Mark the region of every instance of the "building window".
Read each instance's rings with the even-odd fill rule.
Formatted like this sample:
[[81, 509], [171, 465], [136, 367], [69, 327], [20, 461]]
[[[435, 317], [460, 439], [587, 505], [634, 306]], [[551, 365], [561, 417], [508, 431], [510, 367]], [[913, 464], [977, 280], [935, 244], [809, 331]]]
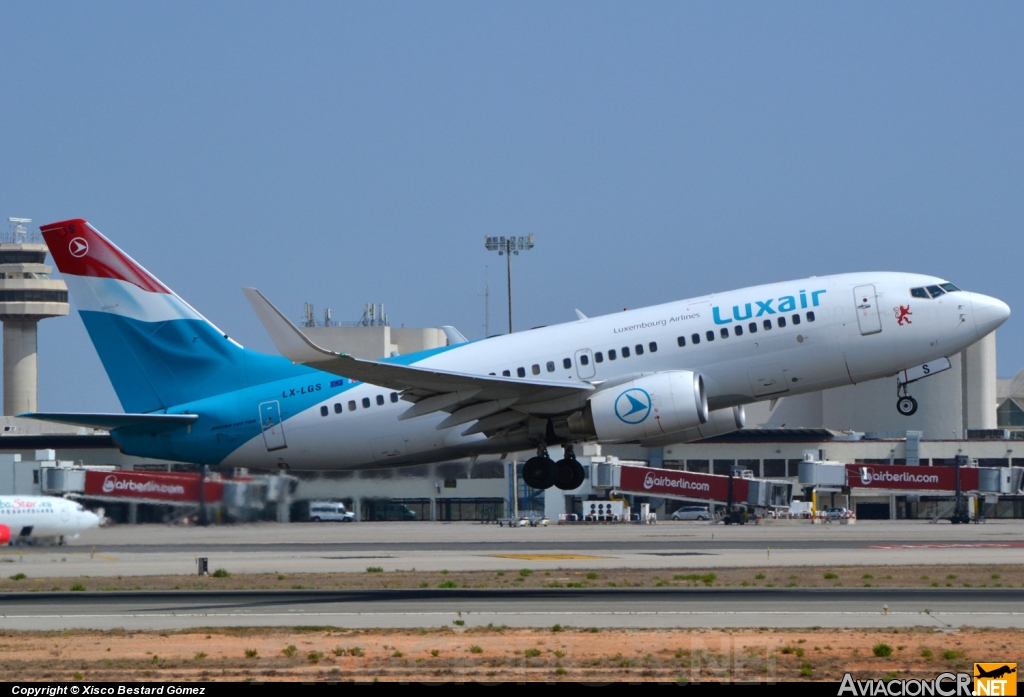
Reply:
[[392, 403], [397, 403], [399, 400], [399, 396], [397, 392], [392, 392], [390, 395], [390, 399]]
[[356, 403], [353, 399], [348, 402], [348, 407], [350, 411], [352, 411], [356, 410]]
[[715, 337], [714, 333], [712, 330], [708, 330], [707, 332], [706, 330], [706, 338], [708, 342], [714, 341]]
[[541, 373], [541, 369], [538, 363], [531, 366], [531, 371], [533, 375], [538, 375]]
[[644, 352], [644, 348], [642, 344], [637, 344], [635, 347], [636, 355], [641, 356]]
[[729, 338], [729, 333], [728, 328], [724, 327], [720, 329], [720, 333], [722, 338], [725, 339]]
[[589, 364], [589, 358], [587, 354], [584, 353], [579, 356], [579, 363], [584, 366], [590, 365]]
[[555, 370], [555, 363], [552, 361], [548, 361], [546, 364], [546, 368], [548, 372], [554, 372]]
[[321, 416], [325, 417], [329, 414], [329, 410], [327, 406], [321, 406], [320, 409]]
[[799, 314], [793, 314], [792, 317], [792, 321], [794, 325], [799, 325], [801, 322], [801, 318]]
[[570, 358], [564, 358], [563, 361], [563, 366], [565, 369], [569, 369], [572, 367], [572, 363]]
[[658, 350], [657, 343], [655, 342], [650, 342], [648, 346], [649, 350], [653, 353], [657, 351]]
[[336, 414], [338, 414], [342, 413], [343, 409], [341, 403], [335, 403], [334, 406], [334, 410]]
[[734, 334], [737, 336], [742, 336], [743, 332], [743, 328], [742, 325], [738, 324], [734, 327]]
[[807, 321], [810, 322], [814, 322], [815, 320], [815, 313], [812, 311], [808, 311], [806, 314]]
[[363, 408], [369, 408], [371, 405], [369, 397], [365, 397], [361, 399]]
[[681, 336], [677, 337], [677, 345], [680, 347], [684, 347], [686, 344], [686, 340], [684, 336]]
[[385, 399], [383, 395], [379, 394], [376, 397], [376, 401], [377, 405], [384, 405], [385, 403]]
[[617, 356], [616, 351], [615, 349], [610, 349], [608, 352], [608, 357], [610, 361], [612, 361], [616, 360]]
[[598, 363], [602, 363], [603, 361], [603, 353], [601, 352], [596, 352], [595, 355], [595, 362]]
[[786, 325], [786, 321], [785, 317], [778, 317], [777, 321], [779, 328], [784, 328]]
[[765, 319], [763, 322], [763, 326], [765, 330], [771, 330], [772, 328], [772, 324], [770, 319]]
[[630, 357], [630, 351], [629, 347], [622, 347], [621, 350], [621, 354], [623, 358], [627, 358]]
[[518, 367], [516, 373], [517, 371], [517, 376], [521, 378], [526, 376], [526, 372], [524, 367]]

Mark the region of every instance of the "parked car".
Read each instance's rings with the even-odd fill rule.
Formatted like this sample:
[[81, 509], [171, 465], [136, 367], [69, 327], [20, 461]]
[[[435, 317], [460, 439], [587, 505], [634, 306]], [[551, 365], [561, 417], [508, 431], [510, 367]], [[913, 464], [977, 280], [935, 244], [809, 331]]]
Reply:
[[672, 520], [693, 520], [706, 521], [710, 519], [711, 515], [707, 506], [685, 506], [676, 510], [672, 515]]
[[830, 507], [825, 510], [825, 516], [826, 520], [837, 520], [845, 518], [849, 513], [848, 509], [840, 507]]
[[316, 522], [326, 521], [329, 522], [354, 522], [355, 518], [354, 513], [347, 510], [344, 504], [339, 502], [321, 501], [315, 501], [310, 503], [310, 510], [309, 517], [311, 521]]

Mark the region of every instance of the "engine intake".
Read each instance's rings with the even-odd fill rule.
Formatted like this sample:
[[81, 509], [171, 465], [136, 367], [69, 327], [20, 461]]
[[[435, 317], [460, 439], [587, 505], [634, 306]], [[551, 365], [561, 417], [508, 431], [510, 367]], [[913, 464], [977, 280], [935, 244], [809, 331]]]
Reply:
[[654, 437], [699, 426], [708, 420], [708, 407], [703, 381], [700, 375], [692, 371], [666, 371], [647, 376], [601, 390], [589, 399], [585, 408], [569, 417], [568, 424], [571, 432], [576, 435], [596, 436], [599, 440], [608, 442], [637, 440]]

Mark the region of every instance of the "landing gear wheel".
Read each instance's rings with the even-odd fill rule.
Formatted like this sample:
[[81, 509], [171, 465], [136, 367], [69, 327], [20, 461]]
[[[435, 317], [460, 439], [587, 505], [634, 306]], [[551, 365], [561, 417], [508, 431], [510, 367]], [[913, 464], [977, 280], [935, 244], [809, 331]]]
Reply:
[[555, 484], [557, 479], [558, 469], [555, 462], [547, 457], [539, 456], [528, 459], [524, 464], [522, 473], [524, 483], [529, 487], [535, 489], [545, 489], [549, 488]]
[[911, 396], [907, 395], [899, 398], [897, 404], [897, 409], [900, 414], [906, 416], [912, 416], [918, 409], [918, 402]]
[[560, 489], [566, 491], [570, 491], [578, 488], [582, 485], [586, 478], [586, 474], [584, 468], [577, 460], [567, 458], [554, 463], [557, 471], [555, 486]]

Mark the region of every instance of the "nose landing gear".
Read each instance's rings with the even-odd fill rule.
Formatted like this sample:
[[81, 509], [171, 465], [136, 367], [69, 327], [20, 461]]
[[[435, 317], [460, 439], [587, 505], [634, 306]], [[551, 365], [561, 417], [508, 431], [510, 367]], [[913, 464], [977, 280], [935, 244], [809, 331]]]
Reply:
[[897, 410], [901, 415], [910, 416], [914, 414], [918, 409], [918, 401], [907, 393], [907, 385], [904, 383], [898, 385], [897, 393], [898, 395]]

